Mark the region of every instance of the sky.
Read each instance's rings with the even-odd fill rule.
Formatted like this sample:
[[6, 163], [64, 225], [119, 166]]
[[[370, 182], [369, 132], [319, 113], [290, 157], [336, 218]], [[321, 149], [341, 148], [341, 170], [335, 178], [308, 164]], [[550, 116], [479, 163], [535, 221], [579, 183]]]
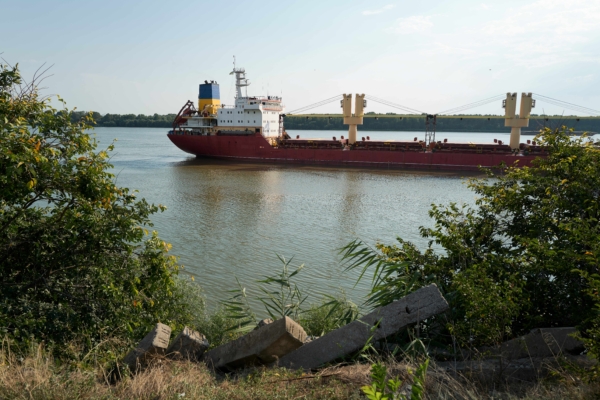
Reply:
[[[216, 80], [220, 85], [222, 103], [232, 105], [235, 89], [232, 75], [234, 54], [239, 68], [244, 66], [251, 83], [249, 95], [282, 95], [288, 112], [345, 93], [362, 93], [423, 112], [436, 113], [508, 92], [531, 92], [600, 111], [600, 0], [478, 1], [362, 1], [340, 0], [316, 1], [163, 1], [94, 0], [74, 1], [0, 0], [0, 57], [10, 64], [18, 64], [25, 78], [29, 80], [41, 65], [52, 66], [43, 85], [45, 94], [59, 94], [71, 109], [121, 114], [159, 114], [176, 113], [186, 101], [198, 99], [198, 84], [206, 80]], [[587, 115], [538, 101], [534, 113]], [[467, 112], [502, 114], [501, 100]], [[366, 111], [383, 112], [403, 112], [369, 100]], [[339, 101], [310, 111], [340, 113]]]

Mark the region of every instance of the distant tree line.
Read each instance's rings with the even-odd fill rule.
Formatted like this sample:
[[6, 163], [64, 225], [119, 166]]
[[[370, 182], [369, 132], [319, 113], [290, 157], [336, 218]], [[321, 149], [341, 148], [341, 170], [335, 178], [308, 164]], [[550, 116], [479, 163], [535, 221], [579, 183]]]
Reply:
[[[436, 131], [457, 132], [508, 132], [504, 125], [505, 119], [498, 116], [491, 116], [466, 115], [461, 118], [451, 118], [437, 117], [436, 124]], [[363, 123], [358, 130], [367, 131], [421, 131], [425, 129], [425, 116], [419, 117], [386, 116], [381, 118], [369, 117], [364, 118]], [[577, 131], [583, 131], [600, 132], [600, 118], [587, 118], [567, 117], [531, 117], [528, 129], [523, 127], [523, 131], [537, 131], [546, 127], [555, 129], [565, 125], [573, 128]], [[291, 130], [344, 130], [348, 127], [343, 124], [343, 118], [339, 116], [286, 116], [285, 121], [285, 128]]]
[[[167, 128], [172, 126], [173, 121], [175, 118], [175, 114], [160, 115], [155, 113], [154, 115], [132, 114], [105, 114], [103, 115], [97, 112], [92, 112], [97, 127], [146, 127]], [[72, 122], [80, 121], [83, 117], [89, 113], [85, 111], [76, 111], [72, 113], [71, 118]]]
[[[508, 132], [504, 124], [504, 118], [496, 115], [465, 115], [456, 117], [438, 117], [436, 123], [436, 131], [457, 132]], [[97, 112], [92, 112], [97, 127], [144, 127], [171, 128], [175, 114], [160, 115], [126, 114], [101, 114]], [[391, 113], [381, 114], [380, 119], [375, 113], [367, 113], [368, 117], [364, 118], [364, 123], [359, 129], [365, 131], [420, 131], [425, 129], [425, 116], [413, 117], [407, 117]], [[548, 127], [555, 129], [565, 125], [573, 128], [577, 131], [583, 131], [600, 132], [600, 118], [580, 118], [572, 116], [559, 116], [545, 117], [532, 115], [528, 128], [524, 128], [523, 131], [535, 131]], [[291, 130], [343, 130], [347, 129], [341, 116], [335, 115], [290, 116], [285, 117], [285, 128]], [[72, 122], [80, 121], [89, 112], [81, 111], [72, 112]]]

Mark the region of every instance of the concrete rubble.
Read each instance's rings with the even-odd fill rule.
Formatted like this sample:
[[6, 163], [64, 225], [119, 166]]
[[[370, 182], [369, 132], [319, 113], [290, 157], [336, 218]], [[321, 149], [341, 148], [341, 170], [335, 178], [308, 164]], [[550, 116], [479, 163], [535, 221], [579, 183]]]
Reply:
[[[563, 367], [559, 359], [555, 357], [537, 357], [513, 359], [504, 359], [500, 357], [494, 359], [489, 359], [458, 361], [438, 361], [434, 363], [436, 371], [441, 371], [457, 377], [460, 376], [472, 377], [482, 382], [506, 382], [510, 383], [525, 382], [534, 382], [549, 375], [552, 371], [556, 371]], [[566, 354], [565, 359], [569, 362], [584, 368], [588, 368], [595, 365], [595, 361], [586, 356], [582, 355], [575, 356]]]
[[198, 361], [201, 359], [204, 353], [208, 349], [209, 344], [205, 336], [187, 327], [185, 327], [183, 331], [176, 337], [166, 351], [167, 356], [174, 358], [180, 358]]
[[[308, 337], [301, 326], [287, 317], [274, 321], [267, 319], [261, 321], [255, 330], [233, 341], [206, 352], [209, 346], [207, 339], [200, 333], [186, 327], [169, 346], [170, 327], [160, 323], [124, 358], [124, 362], [133, 370], [146, 366], [152, 357], [159, 355], [205, 362], [213, 368], [229, 370], [256, 365], [276, 365], [292, 369], [314, 369], [360, 350], [368, 343], [374, 343], [411, 325], [447, 310], [448, 304], [434, 284], [416, 291], [349, 324], [320, 337]], [[455, 361], [435, 361], [435, 368], [441, 372], [462, 375], [479, 375], [480, 379], [511, 381], [535, 381], [557, 366], [560, 355], [582, 366], [590, 366], [595, 362], [583, 355], [583, 343], [571, 336], [577, 331], [571, 327], [534, 329], [528, 334], [494, 347], [481, 348], [470, 351], [464, 350]], [[455, 356], [441, 349], [432, 349], [432, 353], [450, 360]], [[380, 343], [378, 347], [393, 352], [396, 344]]]
[[569, 361], [583, 367], [593, 366], [594, 361], [581, 354], [584, 349], [583, 343], [569, 335], [577, 331], [572, 327], [562, 327], [560, 328], [540, 328], [532, 330], [529, 334], [503, 343], [495, 347], [484, 347], [471, 352], [463, 352], [467, 359], [463, 360], [436, 362], [437, 368], [452, 374], [477, 376], [479, 380], [486, 381], [520, 382], [525, 381], [533, 382], [547, 375], [549, 371], [556, 370], [560, 363], [560, 357], [563, 357]]
[[435, 284], [432, 284], [416, 291], [403, 298], [388, 305], [379, 308], [367, 315], [353, 322], [310, 342], [279, 359], [278, 365], [292, 369], [313, 369], [359, 350], [369, 341], [374, 342], [393, 334], [410, 325], [448, 310], [448, 305]]
[[266, 325], [273, 323], [273, 320], [269, 318], [265, 319], [264, 319], [258, 322], [257, 326], [253, 329], [255, 330], [259, 329]]
[[159, 323], [157, 323], [154, 329], [147, 334], [138, 345], [125, 356], [123, 362], [131, 368], [129, 369], [136, 370], [145, 365], [153, 357], [160, 355], [164, 355], [169, 343], [171, 333], [171, 329], [169, 326]]
[[204, 359], [207, 364], [216, 369], [227, 369], [231, 370], [251, 365], [272, 363], [281, 357], [303, 345], [307, 335], [301, 326], [288, 317], [285, 317], [264, 325], [259, 329], [255, 330], [233, 341], [220, 346], [207, 352]]
[[572, 327], [562, 327], [560, 328], [540, 328], [532, 330], [529, 334], [523, 336], [503, 343], [497, 347], [487, 347], [479, 350], [484, 354], [487, 353], [493, 355], [501, 356], [506, 359], [516, 359], [534, 357], [553, 357], [565, 353], [577, 355], [585, 349], [583, 343], [571, 336], [577, 331]]

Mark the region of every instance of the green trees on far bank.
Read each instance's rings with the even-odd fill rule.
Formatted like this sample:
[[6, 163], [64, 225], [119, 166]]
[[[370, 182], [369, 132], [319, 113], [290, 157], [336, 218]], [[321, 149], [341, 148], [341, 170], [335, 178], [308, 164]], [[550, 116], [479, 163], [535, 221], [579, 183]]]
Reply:
[[17, 67], [0, 65], [0, 335], [7, 335], [18, 343], [37, 341], [62, 344], [75, 340], [82, 342], [88, 349], [105, 337], [141, 337], [156, 320], [176, 326], [186, 323], [187, 310], [176, 280], [179, 267], [174, 257], [167, 256], [169, 245], [145, 229], [151, 226], [149, 216], [164, 208], [137, 199], [128, 189], [116, 186], [106, 150], [97, 151], [95, 142], [86, 132], [93, 122], [92, 116], [75, 118], [67, 109], [57, 113], [38, 93], [34, 83], [23, 83]]
[[[142, 127], [171, 128], [176, 114], [159, 115], [110, 114], [102, 114], [95, 112], [74, 111], [70, 113], [73, 124], [91, 114], [97, 127]], [[438, 132], [492, 132], [507, 133], [511, 131], [504, 126], [504, 118], [493, 116], [465, 115], [462, 119], [459, 117], [445, 118], [441, 116], [437, 118], [436, 128]], [[398, 115], [388, 115], [377, 117], [371, 116], [365, 118], [359, 130], [367, 132], [372, 131], [425, 131], [425, 116], [405, 117]], [[550, 117], [532, 116], [529, 126], [524, 131], [538, 131], [546, 127], [552, 128], [565, 124], [573, 127], [578, 131], [600, 132], [600, 118], [582, 118], [570, 116], [556, 116]], [[343, 118], [339, 116], [302, 116], [288, 115], [284, 119], [285, 128], [289, 130], [347, 130], [347, 126], [343, 124]]]
[[434, 228], [421, 228], [421, 235], [429, 241], [429, 247], [421, 249], [399, 238], [397, 244], [379, 244], [376, 251], [356, 241], [345, 248], [344, 255], [353, 268], [373, 269], [375, 281], [370, 297], [371, 304], [380, 305], [388, 303], [419, 287], [433, 282], [438, 284], [451, 305], [451, 313], [424, 322], [422, 332], [428, 333], [437, 340], [449, 342], [451, 335], [462, 345], [488, 345], [498, 343], [537, 327], [579, 326], [585, 335], [592, 333], [597, 337], [600, 325], [597, 290], [600, 286], [599, 268], [600, 244], [600, 149], [585, 138], [572, 139], [565, 129], [552, 131], [546, 129], [538, 138], [549, 151], [549, 157], [534, 161], [534, 166], [522, 168], [506, 167], [488, 173], [488, 178], [471, 180], [469, 185], [479, 197], [474, 207], [456, 205], [433, 205], [429, 215], [435, 222]]
[[[505, 118], [497, 116], [490, 116], [466, 115], [462, 117], [450, 117], [438, 116], [436, 123], [436, 129], [441, 135], [445, 132], [488, 132], [509, 133], [510, 129], [504, 126]], [[361, 135], [368, 136], [370, 131], [425, 131], [425, 116], [416, 116], [384, 115], [376, 118], [372, 116], [365, 117], [363, 123], [359, 128], [359, 137], [361, 132], [368, 132]], [[538, 132], [546, 127], [554, 128], [564, 125], [572, 126], [578, 131], [585, 131], [600, 132], [600, 118], [582, 118], [570, 116], [547, 117], [532, 116], [528, 128], [524, 128], [523, 131]], [[347, 125], [343, 125], [343, 119], [340, 115], [324, 116], [298, 116], [290, 115], [285, 118], [285, 127], [289, 130], [347, 130]], [[440, 135], [437, 139], [444, 139]]]
[[160, 114], [148, 115], [141, 114], [137, 115], [133, 114], [106, 114], [102, 115], [97, 112], [90, 112], [74, 111], [70, 113], [71, 122], [75, 123], [86, 117], [90, 113], [96, 126], [103, 127], [143, 127], [166, 128], [171, 128], [176, 114], [158, 115]]

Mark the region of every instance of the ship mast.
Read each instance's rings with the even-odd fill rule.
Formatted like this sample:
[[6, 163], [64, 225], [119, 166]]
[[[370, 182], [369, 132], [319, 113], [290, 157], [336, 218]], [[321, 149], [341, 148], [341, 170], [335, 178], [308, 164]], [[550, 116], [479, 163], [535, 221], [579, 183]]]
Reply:
[[[244, 68], [236, 68], [235, 55], [234, 58], [234, 63], [233, 61], [234, 66], [233, 71], [229, 75], [236, 74], [236, 100], [244, 97], [242, 94], [242, 87], [246, 87], [250, 85], [249, 81], [246, 77]], [[246, 90], [246, 98], [247, 96], [247, 88]]]

